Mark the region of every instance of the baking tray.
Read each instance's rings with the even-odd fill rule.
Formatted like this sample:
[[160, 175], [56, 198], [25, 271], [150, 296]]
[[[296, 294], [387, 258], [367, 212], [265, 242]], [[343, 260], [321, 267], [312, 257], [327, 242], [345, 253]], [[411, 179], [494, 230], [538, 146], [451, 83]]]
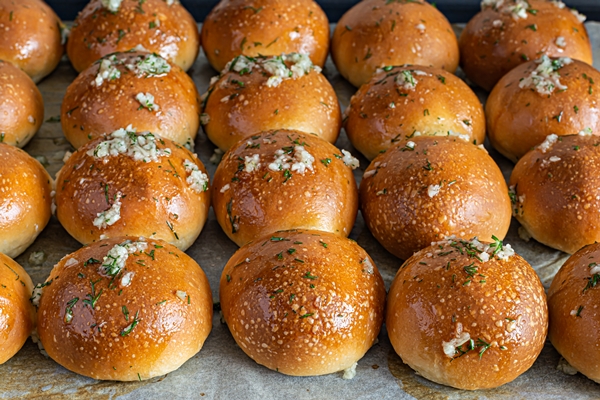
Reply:
[[[270, 370], [255, 363], [237, 346], [226, 326], [220, 322], [219, 312], [215, 312], [212, 331], [200, 352], [175, 372], [143, 382], [128, 382], [98, 381], [70, 372], [42, 355], [29, 339], [18, 354], [0, 367], [0, 398], [67, 398], [71, 399], [120, 398], [181, 398], [288, 399], [401, 399], [418, 398], [437, 399], [506, 398], [549, 399], [572, 398], [600, 398], [600, 386], [580, 374], [569, 377], [556, 369], [560, 356], [548, 342], [532, 368], [514, 381], [496, 389], [471, 392], [458, 390], [433, 383], [421, 377], [402, 362], [392, 348], [384, 326], [377, 342], [358, 363], [356, 378], [343, 381], [341, 373], [315, 377], [290, 377]], [[52, 176], [62, 167], [65, 151], [73, 150], [63, 136], [59, 122], [52, 122], [60, 113], [60, 105], [67, 87], [77, 76], [65, 57], [56, 70], [39, 85], [45, 104], [45, 121], [38, 133], [24, 150], [40, 160]], [[53, 216], [50, 223], [33, 244], [16, 260], [27, 270], [35, 284], [45, 280], [53, 266], [64, 256], [81, 247], [61, 226]], [[207, 274], [212, 290], [214, 302], [218, 303], [218, 287], [222, 269], [237, 247], [222, 231], [211, 209], [208, 220], [200, 236], [187, 253], [196, 260]], [[546, 289], [568, 255], [533, 241], [525, 242], [518, 236], [518, 224], [514, 219], [505, 241], [534, 266]], [[359, 214], [350, 236], [369, 253], [377, 265], [388, 289], [401, 261], [388, 252], [373, 238]], [[355, 89], [339, 75], [329, 58], [323, 72], [335, 88], [343, 109], [347, 106]], [[208, 64], [204, 55], [200, 55], [190, 73], [201, 94], [207, 89], [210, 78], [217, 74]], [[201, 131], [195, 141], [196, 151], [213, 178], [216, 167], [210, 160], [215, 148]], [[585, 24], [591, 37], [595, 55], [594, 67], [600, 67], [600, 23], [590, 22]], [[486, 147], [508, 180], [513, 164], [502, 157], [486, 142]], [[343, 131], [336, 145], [358, 156]], [[361, 168], [354, 171], [358, 183], [369, 162], [360, 155]], [[44, 252], [44, 261], [38, 265], [30, 256], [35, 252]], [[486, 93], [474, 88], [481, 101], [485, 101]], [[460, 33], [460, 26], [455, 26], [455, 32]]]

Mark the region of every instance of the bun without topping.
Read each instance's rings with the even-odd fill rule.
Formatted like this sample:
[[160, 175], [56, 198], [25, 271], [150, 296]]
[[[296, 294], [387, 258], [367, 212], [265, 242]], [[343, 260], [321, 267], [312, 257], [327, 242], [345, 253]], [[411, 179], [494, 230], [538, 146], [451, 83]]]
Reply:
[[174, 371], [200, 350], [212, 327], [212, 295], [206, 276], [196, 262], [172, 245], [159, 240], [146, 240], [131, 236], [129, 243], [122, 237], [99, 242], [83, 248], [63, 258], [53, 269], [39, 298], [38, 319], [38, 332], [40, 340], [49, 356], [64, 367], [72, 371], [95, 379], [127, 381], [144, 380]]
[[223, 315], [234, 338], [241, 349], [257, 363], [287, 375], [303, 376], [328, 374], [352, 367], [374, 343], [382, 324], [385, 299], [384, 282], [368, 254], [353, 241], [326, 232], [306, 230], [293, 230], [265, 236], [243, 247], [235, 253], [224, 268], [220, 282], [220, 298]]

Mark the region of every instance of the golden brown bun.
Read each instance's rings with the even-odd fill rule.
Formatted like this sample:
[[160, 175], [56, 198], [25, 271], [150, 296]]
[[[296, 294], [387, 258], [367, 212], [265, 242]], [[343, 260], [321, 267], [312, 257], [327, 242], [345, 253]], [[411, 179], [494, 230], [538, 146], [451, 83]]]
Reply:
[[263, 55], [268, 56], [294, 52], [308, 54], [315, 65], [323, 67], [328, 54], [329, 38], [329, 24], [326, 15], [316, 2], [311, 0], [254, 0], [250, 2], [243, 0], [221, 0], [212, 10], [205, 20], [202, 27], [202, 46], [209, 62], [217, 71], [221, 71], [228, 62], [238, 55], [254, 56]]
[[[258, 237], [275, 231], [299, 228], [327, 231], [343, 236], [349, 236], [355, 221], [358, 207], [358, 192], [351, 168], [345, 164], [343, 157], [347, 157], [331, 144], [315, 136], [291, 130], [277, 130], [260, 133], [240, 141], [224, 155], [215, 173], [213, 184], [212, 202], [217, 220], [230, 239], [241, 246]], [[290, 170], [296, 165], [303, 152], [296, 149], [300, 146], [313, 157], [312, 170], [308, 166], [304, 172]], [[274, 166], [278, 151], [284, 153], [286, 168], [279, 170]], [[255, 167], [255, 159], [259, 158], [259, 165]]]
[[67, 45], [67, 53], [74, 68], [80, 73], [101, 57], [115, 52], [126, 51], [140, 45], [148, 51], [157, 53], [186, 71], [192, 66], [198, 54], [200, 41], [196, 23], [190, 13], [176, 0], [171, 6], [165, 0], [123, 0], [117, 12], [112, 12], [103, 6], [100, 0], [91, 0], [75, 19]]
[[[127, 238], [121, 237], [92, 244], [64, 257], [52, 270], [39, 300], [37, 328], [40, 340], [49, 356], [64, 367], [72, 371], [95, 379], [127, 381], [144, 380], [174, 371], [200, 350], [212, 327], [212, 296], [208, 281], [203, 271], [195, 261], [172, 245], [160, 240], [146, 240], [146, 247], [136, 248], [139, 238], [131, 237], [130, 254], [122, 245]], [[122, 269], [115, 268], [110, 275], [102, 266], [114, 260], [107, 255], [117, 247], [124, 249], [126, 259]]]
[[596, 345], [600, 340], [598, 327], [599, 323], [597, 308], [600, 301], [600, 288], [596, 287], [600, 280], [596, 266], [600, 263], [600, 244], [594, 243], [581, 249], [567, 260], [555, 276], [548, 292], [548, 304], [550, 320], [549, 338], [554, 346], [570, 365], [589, 378], [600, 384], [600, 372], [598, 365], [600, 358], [600, 351]]
[[335, 29], [332, 40], [332, 58], [340, 73], [354, 85], [358, 87], [370, 80], [376, 69], [389, 65], [413, 64], [437, 67], [453, 73], [458, 66], [459, 54], [457, 39], [447, 19], [434, 7], [422, 0], [407, 1], [365, 0], [358, 3], [342, 16]]
[[2, 33], [0, 37], [0, 59], [13, 63], [31, 77], [34, 82], [38, 82], [54, 70], [62, 57], [64, 49], [61, 39], [62, 22], [54, 12], [45, 2], [38, 0], [0, 0], [0, 25]]
[[[468, 22], [459, 39], [461, 59], [460, 64], [469, 79], [489, 92], [503, 76], [517, 66], [527, 61], [535, 59], [544, 54], [553, 57], [570, 57], [592, 65], [592, 53], [591, 46], [585, 26], [568, 8], [560, 8], [552, 2], [544, 0], [528, 0], [528, 11], [523, 12], [526, 18], [514, 17], [512, 13], [487, 7], [477, 14]], [[504, 4], [508, 7], [514, 4], [507, 0]]]
[[546, 245], [572, 254], [587, 245], [600, 240], [600, 200], [597, 193], [600, 182], [597, 171], [600, 166], [600, 139], [596, 136], [585, 136], [574, 135], [560, 137], [543, 152], [546, 142], [522, 157], [513, 170], [510, 180], [510, 185], [514, 193], [511, 197], [513, 204], [513, 214], [534, 239]]
[[53, 183], [51, 178], [41, 164], [22, 150], [7, 144], [0, 143], [0, 194], [0, 252], [14, 258], [20, 254], [32, 243], [45, 227], [51, 217], [51, 206], [52, 202], [51, 195]]
[[21, 147], [28, 143], [38, 130], [42, 124], [44, 115], [44, 103], [40, 92], [35, 84], [27, 74], [11, 63], [0, 60], [0, 142]]
[[403, 264], [390, 287], [386, 315], [386, 325], [391, 343], [402, 360], [424, 377], [435, 382], [462, 389], [474, 390], [497, 387], [513, 380], [531, 367], [543, 348], [548, 328], [548, 311], [544, 289], [534, 270], [523, 258], [515, 254], [504, 260], [492, 255], [497, 248], [493, 247], [485, 252], [490, 261], [481, 262], [485, 245], [477, 250], [470, 241], [450, 240], [437, 243], [418, 252]]
[[34, 308], [30, 301], [30, 297], [33, 290], [33, 285], [31, 279], [27, 273], [20, 265], [4, 254], [0, 253], [0, 365], [5, 362], [18, 352], [32, 332], [34, 324]]
[[[222, 150], [226, 151], [241, 139], [255, 133], [271, 129], [292, 129], [314, 134], [332, 143], [337, 140], [341, 126], [341, 112], [336, 94], [330, 83], [320, 72], [320, 68], [309, 68], [302, 73], [306, 75], [283, 80], [276, 85], [270, 82], [274, 77], [263, 68], [261, 62], [271, 62], [272, 57], [259, 57], [250, 59], [260, 62], [257, 66], [253, 67], [251, 73], [226, 68], [215, 83], [208, 88], [203, 109], [204, 129], [209, 139]], [[289, 54], [285, 63], [288, 69], [297, 65], [289, 59], [298, 54]], [[239, 56], [251, 62], [244, 56]]]
[[361, 358], [374, 343], [382, 325], [385, 299], [385, 288], [380, 273], [367, 253], [353, 241], [325, 232], [310, 230], [293, 230], [265, 236], [243, 247], [235, 253], [224, 268], [220, 282], [220, 298], [223, 315], [234, 338], [241, 349], [257, 363], [284, 374], [298, 376], [322, 375], [350, 368]]
[[[493, 89], [486, 103], [487, 126], [490, 142], [500, 153], [515, 162], [535, 146], [543, 142], [549, 134], [565, 135], [574, 134], [589, 129], [600, 135], [600, 111], [598, 107], [600, 100], [600, 87], [596, 83], [600, 82], [600, 73], [590, 65], [573, 59], [571, 63], [555, 71], [560, 74], [560, 82], [566, 89], [555, 88], [549, 95], [543, 87], [540, 94], [534, 87], [527, 86], [521, 89], [520, 83], [541, 65], [533, 60], [517, 67], [504, 76]], [[560, 62], [559, 58], [553, 61]]]
[[[76, 149], [91, 140], [130, 124], [143, 131], [147, 130], [175, 141], [180, 144], [193, 143], [199, 127], [199, 118], [200, 108], [197, 90], [191, 78], [177, 66], [171, 63], [169, 72], [154, 76], [132, 73], [127, 66], [146, 59], [150, 55], [142, 52], [125, 52], [106, 57], [120, 73], [120, 78], [104, 80], [99, 87], [95, 80], [101, 68], [101, 62], [94, 63], [79, 75], [67, 89], [61, 108], [61, 124], [66, 137]], [[157, 109], [145, 107], [136, 97], [139, 93], [152, 95]]]
[[362, 215], [373, 236], [391, 253], [402, 259], [407, 259], [415, 252], [427, 246], [432, 242], [453, 235], [460, 237], [477, 237], [484, 241], [492, 241], [492, 234], [501, 239], [505, 236], [510, 224], [511, 212], [508, 190], [501, 171], [486, 151], [462, 139], [450, 136], [446, 137], [421, 136], [393, 147], [377, 157], [366, 170], [360, 185], [360, 200]]
[[[105, 238], [123, 236], [141, 236], [165, 240], [185, 251], [199, 235], [206, 221], [210, 204], [209, 182], [202, 162], [191, 152], [167, 139], [157, 139], [155, 143], [158, 150], [164, 152], [166, 148], [171, 151], [171, 155], [156, 156], [156, 161], [136, 160], [127, 153], [99, 158], [94, 156], [94, 151], [103, 145], [104, 139], [97, 139], [83, 146], [70, 157], [57, 175], [56, 214], [63, 227], [79, 242], [86, 244]], [[192, 164], [204, 175], [205, 181], [194, 187]], [[121, 218], [110, 218], [116, 214]]]
[[477, 97], [467, 85], [453, 74], [438, 68], [419, 66], [404, 66], [400, 67], [387, 67], [374, 75], [369, 82], [361, 86], [357, 93], [352, 97], [344, 124], [346, 132], [353, 145], [370, 160], [397, 142], [405, 142], [417, 132], [423, 135], [446, 135], [451, 131], [466, 135], [478, 144], [484, 143], [485, 135], [485, 119], [482, 106]]

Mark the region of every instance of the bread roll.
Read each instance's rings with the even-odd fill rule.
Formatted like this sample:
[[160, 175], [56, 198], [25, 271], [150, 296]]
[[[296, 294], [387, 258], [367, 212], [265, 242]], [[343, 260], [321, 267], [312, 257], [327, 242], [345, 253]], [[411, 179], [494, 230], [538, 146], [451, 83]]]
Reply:
[[510, 247], [497, 240], [488, 245], [479, 241], [450, 238], [421, 250], [404, 263], [398, 272], [389, 290], [386, 317], [386, 325], [391, 343], [403, 361], [425, 378], [441, 384], [468, 390], [495, 388], [513, 380], [530, 368], [542, 350], [548, 329], [548, 311], [544, 289], [533, 268]]
[[46, 226], [51, 216], [52, 193], [53, 181], [41, 164], [22, 150], [7, 144], [0, 143], [0, 196], [0, 252], [12, 258], [16, 258], [31, 244]]
[[4, 254], [0, 253], [0, 365], [8, 360], [19, 351], [33, 330], [34, 320], [34, 309], [30, 301], [30, 297], [33, 290], [33, 285], [31, 279], [27, 273], [20, 265]]
[[477, 14], [468, 22], [459, 39], [461, 66], [469, 79], [489, 92], [503, 76], [517, 66], [527, 61], [539, 58], [543, 54], [553, 57], [570, 57], [592, 65], [592, 53], [590, 41], [584, 23], [585, 17], [574, 10], [569, 10], [562, 1], [532, 0], [483, 0], [482, 11]]
[[251, 2], [243, 0], [221, 0], [212, 10], [206, 18], [202, 27], [202, 45], [207, 58], [214, 69], [221, 71], [230, 60], [239, 55], [254, 57], [261, 55], [272, 56], [295, 52], [309, 55], [314, 64], [323, 67], [328, 54], [329, 38], [329, 24], [326, 15], [314, 0], [255, 0]]
[[600, 100], [600, 72], [583, 62], [566, 58], [549, 58], [543, 55], [541, 58], [518, 66], [503, 77], [492, 91], [486, 103], [487, 124], [490, 142], [503, 155], [515, 162], [535, 146], [541, 144], [548, 135], [555, 134], [560, 136], [572, 134], [582, 131], [591, 131], [600, 134], [600, 111], [598, 107]]
[[212, 296], [208, 281], [203, 271], [195, 261], [175, 247], [163, 241], [133, 237], [128, 240], [122, 237], [106, 240], [83, 248], [63, 258], [52, 270], [41, 293], [34, 293], [34, 301], [39, 303], [37, 328], [40, 341], [50, 357], [65, 368], [82, 375], [101, 380], [139, 381], [166, 374], [177, 369], [200, 350], [212, 327]]
[[365, 0], [358, 3], [343, 15], [336, 26], [332, 40], [332, 58], [340, 73], [354, 85], [358, 87], [369, 81], [377, 69], [389, 65], [411, 64], [437, 67], [453, 73], [458, 66], [459, 54], [457, 39], [450, 24], [441, 12], [423, 0], [399, 1], [375, 0]]
[[600, 370], [598, 366], [600, 359], [600, 351], [596, 345], [600, 341], [598, 325], [600, 319], [597, 312], [597, 306], [600, 300], [600, 288], [596, 287], [600, 279], [600, 244], [595, 243], [581, 249], [567, 260], [555, 276], [548, 292], [548, 304], [550, 320], [549, 338], [556, 349], [572, 367], [596, 382], [600, 384]]
[[106, 138], [99, 138], [83, 146], [70, 157], [57, 175], [56, 214], [63, 227], [79, 242], [86, 244], [105, 238], [124, 236], [141, 236], [164, 240], [184, 250], [191, 246], [198, 236], [206, 221], [210, 205], [209, 178], [203, 165], [196, 155], [167, 139], [162, 139], [149, 132], [137, 132], [129, 126], [112, 133]]
[[190, 13], [176, 0], [91, 0], [75, 19], [67, 46], [67, 53], [74, 68], [80, 73], [97, 60], [111, 53], [125, 51], [140, 46], [150, 52], [156, 53], [186, 71], [192, 66], [198, 54], [200, 42], [197, 25]]
[[40, 0], [0, 0], [0, 29], [2, 33], [0, 37], [0, 60], [11, 62], [24, 71], [36, 83], [49, 74], [56, 68], [64, 52], [63, 44], [66, 37], [62, 37], [65, 27], [51, 8], [44, 2]]
[[415, 252], [427, 246], [432, 242], [453, 235], [460, 237], [477, 237], [484, 241], [491, 241], [493, 235], [503, 240], [509, 228], [511, 216], [511, 207], [506, 184], [499, 168], [484, 149], [455, 136], [442, 137], [420, 136], [395, 146], [375, 158], [364, 174], [360, 186], [360, 201], [362, 214], [371, 233], [388, 251], [402, 259], [407, 259]]
[[311, 230], [293, 230], [267, 235], [243, 247], [235, 253], [224, 268], [220, 282], [220, 298], [223, 315], [235, 340], [242, 350], [257, 363], [287, 375], [302, 376], [327, 374], [352, 368], [374, 343], [382, 326], [385, 298], [385, 289], [382, 277], [368, 254], [355, 242], [331, 233]]
[[177, 66], [154, 54], [134, 51], [112, 54], [95, 63], [82, 72], [68, 88], [61, 106], [61, 124], [66, 137], [76, 149], [91, 140], [130, 124], [143, 131], [150, 131], [181, 144], [193, 145], [199, 126], [200, 105], [197, 90], [191, 78]]
[[258, 237], [275, 231], [300, 228], [327, 231], [343, 236], [349, 236], [355, 221], [358, 205], [358, 195], [352, 169], [358, 166], [358, 161], [346, 150], [341, 151], [331, 144], [315, 136], [291, 130], [275, 130], [260, 133], [241, 140], [224, 155], [215, 173], [213, 185], [213, 206], [217, 220], [228, 237], [237, 244], [241, 246]]
[[451, 73], [438, 68], [408, 65], [400, 67], [385, 67], [374, 74], [370, 81], [362, 86], [352, 98], [344, 122], [346, 132], [353, 145], [370, 160], [397, 142], [405, 142], [418, 133], [422, 135], [448, 135], [449, 131], [458, 132], [468, 136], [470, 141], [479, 144], [483, 143], [485, 136], [485, 119], [482, 106], [477, 97], [465, 83]]
[[237, 142], [247, 136], [269, 129], [292, 129], [314, 134], [332, 143], [337, 140], [341, 125], [341, 112], [335, 91], [318, 66], [314, 66], [307, 55], [293, 53], [274, 57], [259, 56], [254, 57], [239, 56], [226, 65], [220, 76], [213, 78], [213, 82], [204, 96], [203, 119], [204, 129], [209, 139], [222, 150], [226, 151]]
[[35, 84], [27, 74], [11, 63], [0, 60], [0, 142], [21, 147], [25, 146], [38, 130], [42, 124], [44, 116], [44, 103], [40, 92]]
[[600, 199], [597, 192], [600, 181], [596, 166], [600, 166], [600, 137], [583, 133], [579, 135], [561, 136], [551, 135], [539, 146], [522, 157], [513, 169], [510, 180], [510, 185], [513, 213], [521, 224], [534, 239], [546, 245], [571, 254], [585, 246], [600, 240]]

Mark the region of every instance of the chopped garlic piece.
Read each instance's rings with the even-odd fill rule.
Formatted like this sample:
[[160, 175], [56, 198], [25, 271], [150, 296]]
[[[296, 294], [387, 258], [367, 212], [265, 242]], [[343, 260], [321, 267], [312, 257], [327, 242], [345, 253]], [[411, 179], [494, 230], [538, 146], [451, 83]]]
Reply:
[[358, 168], [360, 164], [358, 159], [352, 156], [350, 152], [345, 150], [341, 150], [343, 155], [342, 162], [343, 160], [344, 164], [354, 170], [354, 169]]
[[259, 169], [261, 164], [260, 163], [260, 156], [259, 154], [255, 154], [250, 157], [246, 156], [245, 157], [245, 172], [251, 173], [252, 172]]
[[116, 198], [110, 208], [107, 210], [97, 214], [97, 217], [93, 220], [93, 225], [100, 229], [104, 229], [108, 226], [112, 225], [121, 219], [120, 212], [122, 205], [120, 201], [122, 195], [119, 191], [116, 196]]
[[87, 155], [92, 156], [98, 159], [121, 154], [125, 154], [137, 161], [149, 162], [158, 161], [159, 157], [172, 155], [170, 148], [158, 149], [156, 145], [156, 136], [150, 132], [140, 133], [136, 133], [136, 129], [129, 125], [124, 129], [122, 128], [110, 134], [107, 139], [99, 143], [95, 148], [88, 151]]
[[555, 42], [556, 46], [563, 48], [566, 47], [566, 42], [564, 37], [562, 36], [560, 36], [556, 38]]
[[113, 13], [116, 13], [119, 9], [121, 5], [122, 1], [123, 0], [100, 0], [101, 3], [103, 7], [107, 9]]
[[200, 121], [201, 125], [206, 125], [210, 122], [210, 118], [209, 114], [206, 113], [202, 113], [200, 116]]
[[558, 139], [558, 135], [554, 134], [550, 134], [552, 135], [548, 135], [542, 144], [539, 145], [538, 148], [542, 153], [546, 153]]
[[95, 86], [100, 87], [104, 81], [109, 80], [114, 80], [120, 78], [121, 74], [120, 70], [114, 66], [118, 63], [117, 56], [113, 55], [96, 62], [100, 64], [99, 65], [98, 72], [94, 81]]
[[230, 189], [230, 184], [227, 184], [225, 185], [221, 188], [220, 193], [224, 193], [228, 190]]
[[470, 334], [467, 332], [462, 332], [462, 324], [457, 323], [457, 329], [456, 336], [449, 341], [448, 342], [444, 341], [442, 342], [442, 346], [444, 354], [448, 357], [453, 358], [456, 354], [456, 347], [462, 346], [462, 345], [470, 340]]
[[550, 95], [556, 88], [560, 90], [566, 90], [567, 86], [563, 85], [560, 81], [560, 74], [558, 71], [566, 65], [573, 63], [572, 59], [566, 57], [554, 59], [550, 59], [547, 55], [544, 55], [534, 62], [539, 65], [531, 72], [529, 76], [522, 79], [519, 83], [519, 88], [534, 88], [539, 93], [543, 95]]
[[439, 185], [429, 185], [428, 190], [427, 192], [429, 197], [432, 198], [438, 194], [440, 190], [441, 186]]
[[110, 276], [116, 276], [124, 267], [129, 255], [138, 252], [144, 252], [147, 247], [147, 243], [141, 239], [135, 243], [130, 240], [126, 240], [125, 242], [116, 245], [108, 251], [107, 255], [103, 259], [102, 265], [100, 267], [101, 272]]
[[348, 380], [352, 379], [356, 376], [356, 372], [357, 362], [355, 362], [352, 366], [344, 370], [343, 369], [343, 374], [342, 378], [346, 380]]
[[195, 163], [185, 159], [184, 163], [184, 167], [188, 175], [186, 181], [191, 188], [197, 192], [200, 193], [208, 190], [208, 185], [209, 179], [207, 175], [199, 169], [199, 168]]
[[136, 96], [136, 100], [141, 103], [141, 107], [148, 109], [150, 111], [157, 111], [159, 110], [159, 106], [153, 102], [155, 100], [153, 95], [149, 93], [145, 93], [145, 94], [140, 92]]
[[486, 8], [490, 7], [497, 11], [502, 13], [511, 15], [514, 20], [523, 19], [527, 19], [527, 11], [530, 7], [526, 0], [483, 0], [481, 3], [481, 9], [483, 10]]

